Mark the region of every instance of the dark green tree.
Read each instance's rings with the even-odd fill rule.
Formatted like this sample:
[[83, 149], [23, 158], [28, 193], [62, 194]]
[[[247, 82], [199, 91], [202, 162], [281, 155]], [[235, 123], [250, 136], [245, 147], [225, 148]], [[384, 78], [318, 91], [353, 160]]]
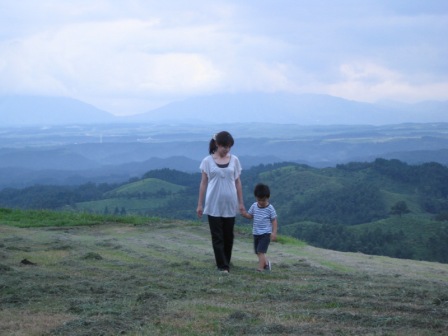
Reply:
[[448, 227], [446, 227], [441, 229], [435, 234], [428, 239], [427, 244], [428, 251], [429, 255], [429, 260], [436, 261], [444, 263], [448, 263]]
[[398, 201], [391, 207], [390, 214], [395, 215], [399, 215], [400, 217], [404, 214], [410, 213], [410, 211], [405, 201]]

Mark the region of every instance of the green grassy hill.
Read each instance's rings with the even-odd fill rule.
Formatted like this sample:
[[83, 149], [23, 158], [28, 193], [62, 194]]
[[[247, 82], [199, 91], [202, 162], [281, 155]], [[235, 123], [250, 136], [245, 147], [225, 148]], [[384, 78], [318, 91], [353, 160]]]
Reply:
[[123, 185], [105, 194], [106, 197], [115, 196], [139, 197], [140, 196], [146, 194], [154, 195], [166, 193], [176, 193], [180, 191], [185, 189], [185, 187], [154, 178], [146, 178], [141, 180]]
[[436, 335], [444, 334], [448, 329], [448, 265], [443, 264], [339, 252], [316, 248], [283, 236], [271, 245], [268, 253], [273, 265], [272, 272], [260, 274], [255, 271], [257, 262], [252, 250], [252, 240], [248, 229], [237, 229], [231, 273], [225, 277], [215, 270], [208, 226], [202, 222], [175, 221], [144, 217], [96, 215], [42, 211], [23, 211], [3, 209], [0, 213], [0, 335], [243, 335]]
[[348, 228], [352, 232], [359, 236], [372, 231], [371, 240], [377, 232], [386, 233], [395, 239], [385, 243], [389, 248], [402, 249], [398, 254], [409, 251], [409, 255], [404, 255], [405, 258], [410, 258], [420, 260], [428, 260], [428, 252], [429, 248], [428, 244], [433, 244], [431, 251], [439, 251], [445, 255], [445, 258], [442, 257], [438, 260], [448, 262], [448, 255], [446, 255], [446, 234], [448, 231], [448, 222], [439, 222], [424, 216], [412, 215], [396, 216], [370, 223], [353, 226]]
[[[279, 216], [279, 232], [307, 241], [315, 246], [339, 250], [422, 260], [448, 262], [448, 222], [434, 220], [438, 213], [448, 212], [448, 168], [435, 164], [412, 166], [398, 161], [379, 159], [371, 163], [352, 163], [332, 168], [319, 169], [297, 164], [283, 164], [262, 166], [243, 172], [242, 178], [246, 207], [253, 202], [252, 190], [256, 183], [263, 182], [271, 186], [271, 199]], [[103, 200], [76, 203], [76, 209], [93, 213], [134, 214], [194, 220], [197, 200], [199, 177], [170, 170], [160, 170], [145, 174], [145, 178], [119, 187], [104, 194]], [[393, 209], [400, 203], [406, 207], [403, 213], [393, 213]], [[248, 224], [247, 220], [239, 218], [238, 224]]]
[[[262, 165], [243, 171], [242, 177], [244, 201], [247, 208], [254, 202], [253, 189], [256, 183], [263, 182], [271, 186], [271, 202], [276, 208], [279, 218], [279, 232], [306, 241], [314, 246], [339, 250], [420, 260], [436, 261], [448, 263], [448, 167], [435, 163], [411, 165], [395, 160], [376, 159], [372, 162], [354, 162], [330, 168], [320, 169], [293, 163]], [[167, 169], [146, 172], [141, 179], [113, 186], [88, 184], [77, 188], [57, 186], [48, 187], [38, 186], [21, 190], [4, 190], [0, 192], [0, 206], [11, 208], [15, 207], [24, 208], [65, 210], [95, 214], [134, 215], [167, 218], [174, 220], [195, 220], [200, 174], [191, 174]], [[237, 225], [247, 225], [250, 221], [237, 217]]]
[[126, 184], [105, 193], [103, 199], [84, 202], [79, 202], [75, 205], [77, 210], [86, 212], [104, 214], [110, 213], [119, 214], [137, 214], [142, 215], [149, 214], [153, 211], [167, 205], [171, 199], [176, 198], [178, 194], [182, 194], [186, 187], [168, 182], [155, 178], [144, 178], [144, 179]]
[[[448, 216], [442, 215], [448, 212], [448, 168], [434, 164], [410, 166], [395, 160], [390, 161], [379, 159], [372, 163], [352, 163], [334, 168], [318, 169], [305, 166], [292, 165], [260, 172], [254, 180], [263, 182], [271, 186], [271, 201], [275, 206], [279, 215], [280, 232], [306, 241], [315, 246], [345, 251], [359, 251], [370, 254], [383, 255], [421, 260], [448, 262]], [[401, 203], [406, 207], [402, 213], [393, 210]], [[250, 188], [245, 187], [245, 195], [250, 194]]]

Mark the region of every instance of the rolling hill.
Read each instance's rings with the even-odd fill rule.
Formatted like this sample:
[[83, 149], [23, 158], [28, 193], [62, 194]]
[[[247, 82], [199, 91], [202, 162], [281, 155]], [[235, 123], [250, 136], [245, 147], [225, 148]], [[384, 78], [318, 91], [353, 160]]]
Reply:
[[[318, 169], [307, 166], [287, 163], [254, 167], [243, 174], [242, 180], [246, 207], [253, 202], [252, 189], [257, 182], [264, 182], [271, 186], [271, 200], [280, 216], [279, 232], [305, 240], [317, 246], [345, 251], [362, 251], [366, 253], [447, 262], [448, 243], [443, 241], [448, 232], [448, 222], [443, 219], [448, 210], [448, 168], [434, 163], [412, 166], [396, 160], [378, 159], [371, 163], [352, 163], [331, 168]], [[195, 220], [199, 177], [185, 179], [186, 173], [164, 170], [147, 172], [143, 180], [124, 185], [115, 191], [109, 192], [99, 200], [77, 203], [75, 209], [95, 213], [122, 213]], [[402, 212], [391, 211], [401, 203], [406, 207]], [[240, 217], [237, 222], [242, 225], [247, 222]], [[382, 238], [375, 242], [374, 235]], [[443, 220], [434, 220], [438, 215]]]

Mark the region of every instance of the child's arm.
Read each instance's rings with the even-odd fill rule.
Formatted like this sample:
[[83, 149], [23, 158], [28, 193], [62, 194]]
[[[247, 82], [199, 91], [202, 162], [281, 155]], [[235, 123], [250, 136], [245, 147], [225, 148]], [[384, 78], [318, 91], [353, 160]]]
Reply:
[[246, 218], [249, 219], [253, 219], [253, 215], [249, 214], [244, 208], [241, 212], [241, 215]]
[[277, 239], [277, 226], [278, 228], [277, 218], [274, 218], [272, 221], [272, 227], [271, 240], [274, 241]]

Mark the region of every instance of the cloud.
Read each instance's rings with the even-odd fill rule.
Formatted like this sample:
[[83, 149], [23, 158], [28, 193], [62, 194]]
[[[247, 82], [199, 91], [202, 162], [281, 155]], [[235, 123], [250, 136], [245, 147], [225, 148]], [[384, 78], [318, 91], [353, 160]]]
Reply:
[[410, 101], [421, 99], [448, 99], [447, 61], [448, 7], [437, 1], [405, 1], [367, 0], [361, 4], [357, 1], [343, 0], [339, 2], [287, 0], [279, 2], [262, 1], [255, 3], [228, 1], [147, 1], [79, 0], [68, 2], [49, 0], [39, 2], [24, 0], [19, 3], [11, 1], [0, 2], [0, 93], [28, 93], [69, 96], [80, 99], [117, 114], [143, 112], [171, 101], [217, 92], [274, 91], [324, 93], [364, 101], [391, 99]]
[[100, 96], [104, 96], [108, 93], [123, 100], [128, 95], [133, 99], [145, 96], [185, 96], [191, 94], [204, 94], [214, 89], [231, 90], [280, 90], [288, 87], [285, 66], [279, 63], [272, 65], [253, 56], [255, 52], [268, 54], [269, 49], [278, 48], [279, 42], [271, 39], [223, 32], [221, 27], [209, 24], [170, 27], [165, 25], [161, 19], [145, 20], [128, 19], [114, 21], [84, 22], [64, 25], [60, 28], [41, 32], [0, 46], [4, 66], [0, 70], [4, 79], [0, 84], [0, 88], [4, 91], [67, 95], [91, 100], [88, 93], [93, 92]]
[[340, 67], [341, 81], [328, 86], [327, 90], [328, 94], [354, 100], [372, 102], [389, 99], [394, 100], [401, 100], [411, 102], [434, 99], [442, 100], [447, 98], [448, 82], [433, 82], [417, 84], [413, 84], [408, 82], [405, 75], [379, 65], [367, 62], [357, 62], [359, 63], [343, 64]]
[[205, 54], [200, 54], [193, 48], [171, 48], [167, 45], [188, 45], [188, 40], [192, 40], [195, 35], [206, 35], [207, 31], [196, 28], [179, 31], [160, 28], [157, 20], [144, 21], [138, 20], [122, 20], [107, 22], [91, 22], [66, 25], [56, 31], [46, 31], [15, 41], [10, 41], [0, 47], [3, 58], [0, 68], [3, 79], [0, 83], [2, 91], [34, 91], [40, 93], [71, 94], [86, 94], [92, 90], [100, 94], [110, 93], [119, 95], [176, 92], [183, 94], [215, 86], [220, 76], [219, 71]]

